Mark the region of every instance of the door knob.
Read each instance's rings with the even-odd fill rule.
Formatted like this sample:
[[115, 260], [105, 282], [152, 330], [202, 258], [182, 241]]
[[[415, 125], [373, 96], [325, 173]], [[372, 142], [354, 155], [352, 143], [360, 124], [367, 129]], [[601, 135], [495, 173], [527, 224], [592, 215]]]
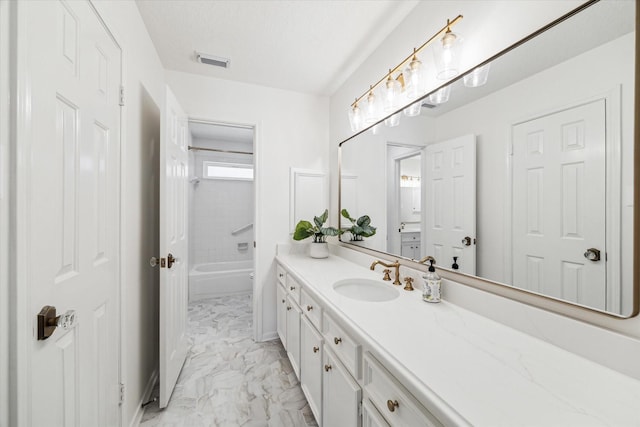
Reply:
[[165, 268], [166, 264], [166, 259], [164, 258], [160, 258], [153, 256], [149, 259], [149, 264], [151, 267], [155, 267], [159, 265], [161, 268]]
[[471, 244], [471, 238], [468, 236], [466, 236], [462, 239], [461, 243], [465, 246], [470, 246]]
[[595, 248], [588, 248], [584, 254], [584, 257], [589, 260], [595, 262], [600, 261], [601, 257], [601, 251]]
[[67, 330], [75, 326], [76, 314], [74, 310], [69, 310], [60, 316], [56, 316], [56, 308], [53, 306], [44, 306], [38, 314], [37, 317], [37, 340], [44, 340], [50, 337], [58, 326], [62, 328], [62, 329]]

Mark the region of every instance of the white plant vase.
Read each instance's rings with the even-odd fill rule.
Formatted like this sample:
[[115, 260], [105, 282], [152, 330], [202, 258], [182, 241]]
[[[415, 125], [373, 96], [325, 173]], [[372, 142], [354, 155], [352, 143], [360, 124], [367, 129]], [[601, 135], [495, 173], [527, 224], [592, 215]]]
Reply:
[[329, 254], [328, 244], [325, 242], [318, 243], [312, 242], [310, 245], [309, 253], [310, 257], [318, 259], [328, 258]]

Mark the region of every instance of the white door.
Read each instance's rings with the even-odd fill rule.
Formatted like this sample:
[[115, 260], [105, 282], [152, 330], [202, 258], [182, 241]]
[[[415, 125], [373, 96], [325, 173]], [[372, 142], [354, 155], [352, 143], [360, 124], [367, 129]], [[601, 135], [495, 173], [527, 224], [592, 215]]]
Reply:
[[[513, 282], [515, 286], [596, 308], [605, 309], [606, 284], [605, 237], [605, 212], [606, 208], [605, 189], [605, 100], [596, 101], [519, 124], [513, 127], [513, 213], [512, 222]], [[584, 253], [591, 248], [601, 250], [601, 259], [592, 261], [585, 258]]]
[[186, 332], [188, 295], [188, 231], [187, 227], [188, 191], [188, 123], [186, 115], [173, 94], [167, 86], [165, 106], [162, 116], [160, 168], [160, 249], [161, 256], [160, 285], [160, 400], [159, 405], [162, 409], [167, 406], [185, 360], [188, 349], [188, 344]]
[[452, 266], [456, 257], [460, 272], [475, 275], [476, 271], [476, 150], [474, 134], [460, 137], [427, 146], [425, 155], [424, 178], [425, 203], [422, 208], [425, 220], [423, 239], [423, 253], [434, 257], [438, 265], [448, 268]]
[[[119, 339], [120, 317], [119, 293], [120, 179], [120, 119], [121, 51], [89, 2], [18, 2], [19, 45], [18, 50], [18, 137], [16, 245], [19, 312], [18, 332], [18, 424], [26, 426], [114, 426], [119, 424]], [[75, 311], [66, 328], [57, 327], [47, 339], [38, 339], [37, 315], [44, 306], [56, 307], [57, 315]]]

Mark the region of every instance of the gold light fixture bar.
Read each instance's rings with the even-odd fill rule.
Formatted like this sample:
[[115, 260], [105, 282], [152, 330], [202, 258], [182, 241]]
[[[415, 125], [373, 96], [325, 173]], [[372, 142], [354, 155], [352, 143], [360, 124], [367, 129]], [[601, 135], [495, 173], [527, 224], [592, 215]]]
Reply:
[[447, 32], [464, 17], [459, 15], [452, 20], [447, 20], [447, 24], [424, 43], [420, 47], [416, 49], [407, 57], [395, 67], [392, 69], [366, 91], [354, 101], [350, 106], [353, 107], [374, 90], [390, 76], [397, 71], [402, 69], [411, 59], [434, 41]]

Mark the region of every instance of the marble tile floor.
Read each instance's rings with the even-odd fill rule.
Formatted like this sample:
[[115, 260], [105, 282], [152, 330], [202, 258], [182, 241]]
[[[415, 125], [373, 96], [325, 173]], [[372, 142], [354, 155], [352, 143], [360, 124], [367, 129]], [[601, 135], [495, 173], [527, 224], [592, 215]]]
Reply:
[[[163, 410], [159, 410], [157, 401], [146, 406], [140, 426], [185, 427], [213, 426], [218, 427], [309, 427], [317, 425], [280, 340], [258, 343], [254, 342], [252, 335], [252, 303], [250, 294], [219, 297], [192, 302], [189, 306], [187, 330], [191, 347], [168, 406]], [[151, 396], [159, 396], [158, 385]]]

